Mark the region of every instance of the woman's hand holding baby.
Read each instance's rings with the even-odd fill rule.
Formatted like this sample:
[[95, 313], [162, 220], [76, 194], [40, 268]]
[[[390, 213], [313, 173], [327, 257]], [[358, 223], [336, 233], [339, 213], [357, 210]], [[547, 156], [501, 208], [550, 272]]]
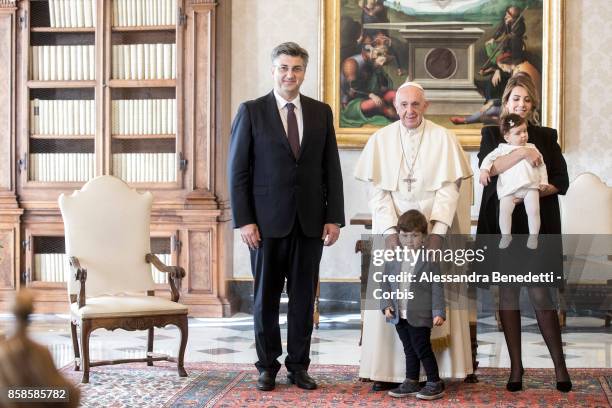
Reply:
[[480, 170], [480, 182], [483, 186], [487, 186], [489, 184], [490, 180], [490, 172], [487, 170], [483, 170]]
[[540, 197], [544, 197], [558, 193], [559, 190], [553, 185], [549, 184], [541, 184], [539, 187], [539, 195]]
[[539, 167], [543, 162], [543, 157], [540, 152], [536, 149], [531, 148], [527, 147], [523, 147], [516, 150], [521, 152], [520, 153], [523, 159], [527, 160], [533, 167]]

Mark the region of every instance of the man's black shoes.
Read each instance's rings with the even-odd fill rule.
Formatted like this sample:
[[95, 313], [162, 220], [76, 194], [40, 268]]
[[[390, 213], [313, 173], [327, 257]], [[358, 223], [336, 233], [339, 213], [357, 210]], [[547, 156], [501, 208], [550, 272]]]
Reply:
[[317, 388], [317, 385], [313, 378], [308, 375], [307, 371], [296, 371], [294, 372], [289, 372], [287, 376], [289, 383], [297, 385], [300, 388], [308, 390], [313, 390]]
[[272, 391], [275, 387], [275, 379], [276, 375], [268, 371], [262, 371], [259, 375], [256, 386], [258, 390], [263, 391]]

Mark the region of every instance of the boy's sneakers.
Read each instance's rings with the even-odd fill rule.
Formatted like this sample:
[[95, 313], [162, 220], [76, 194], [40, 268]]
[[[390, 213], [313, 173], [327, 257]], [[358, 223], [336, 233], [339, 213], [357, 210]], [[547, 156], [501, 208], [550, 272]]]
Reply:
[[405, 379], [403, 383], [402, 383], [397, 387], [389, 391], [387, 394], [393, 397], [400, 398], [415, 395], [421, 390], [421, 386], [420, 386], [418, 381], [409, 379]]
[[426, 384], [416, 395], [417, 399], [429, 400], [433, 400], [441, 398], [444, 394], [444, 382], [442, 380], [435, 382], [427, 382]]

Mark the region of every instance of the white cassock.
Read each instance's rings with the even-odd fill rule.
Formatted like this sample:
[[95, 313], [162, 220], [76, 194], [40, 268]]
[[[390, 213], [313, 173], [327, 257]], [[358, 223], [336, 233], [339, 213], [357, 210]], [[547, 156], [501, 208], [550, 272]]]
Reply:
[[[358, 161], [354, 177], [370, 183], [370, 208], [372, 212], [373, 234], [393, 233], [399, 215], [411, 209], [416, 209], [422, 212], [430, 223], [430, 232], [445, 235], [450, 226], [451, 233], [458, 233], [456, 212], [461, 181], [472, 176], [471, 168], [454, 134], [445, 128], [425, 119], [417, 129], [406, 129], [399, 120], [379, 130], [369, 139]], [[381, 310], [365, 310], [359, 376], [375, 381], [402, 382], [405, 378], [405, 360], [402, 344], [393, 326], [386, 322]], [[443, 326], [432, 328], [432, 343], [438, 364], [440, 378], [462, 378], [473, 372], [468, 313], [467, 307], [458, 307], [447, 300], [447, 319]], [[414, 179], [409, 183], [405, 182], [407, 178]]]

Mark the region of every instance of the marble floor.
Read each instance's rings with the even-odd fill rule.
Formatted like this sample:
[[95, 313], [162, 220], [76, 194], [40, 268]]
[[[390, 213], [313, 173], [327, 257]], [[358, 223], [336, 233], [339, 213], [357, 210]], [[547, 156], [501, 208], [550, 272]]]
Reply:
[[[230, 318], [189, 318], [189, 338], [185, 361], [206, 361], [222, 363], [253, 363], [256, 359], [254, 344], [252, 315], [240, 314]], [[567, 363], [569, 368], [612, 368], [612, 329], [603, 327], [603, 319], [589, 317], [568, 317], [568, 327], [563, 333]], [[322, 316], [319, 329], [314, 331], [312, 340], [311, 357], [313, 364], [359, 364], [360, 315], [356, 314]], [[49, 347], [57, 367], [61, 367], [72, 362], [73, 356], [68, 317], [64, 315], [33, 315], [30, 332], [33, 339]], [[147, 332], [130, 332], [119, 330], [112, 332], [98, 330], [92, 334], [90, 355], [92, 359], [115, 359], [145, 356]], [[509, 359], [503, 334], [497, 331], [494, 317], [485, 317], [478, 320], [478, 359], [481, 367], [509, 367]], [[523, 363], [526, 368], [552, 367], [552, 362], [534, 319], [523, 317]], [[156, 329], [154, 352], [176, 355], [179, 334], [177, 329], [169, 327], [165, 329]], [[0, 314], [0, 330], [8, 332], [12, 323], [11, 316]], [[283, 341], [286, 341], [286, 316], [282, 315], [281, 322]]]

